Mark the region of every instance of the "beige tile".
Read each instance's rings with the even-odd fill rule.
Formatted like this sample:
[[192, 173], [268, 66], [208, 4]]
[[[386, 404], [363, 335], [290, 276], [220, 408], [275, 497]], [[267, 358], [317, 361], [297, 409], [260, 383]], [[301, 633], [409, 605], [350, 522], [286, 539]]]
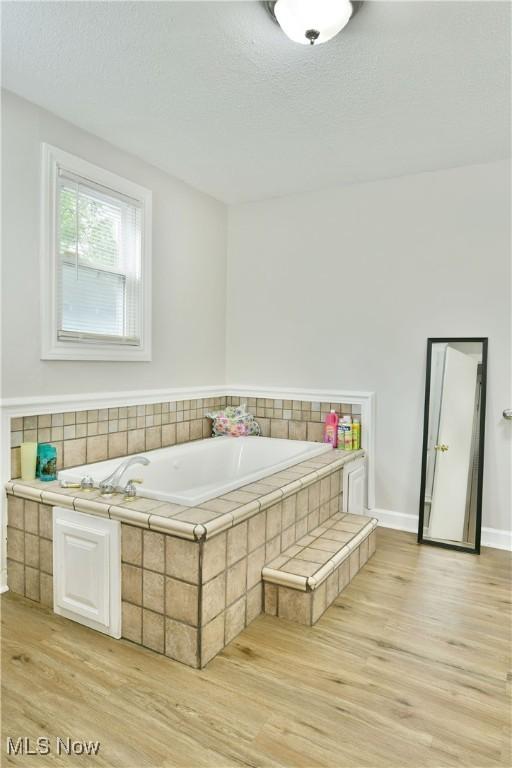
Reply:
[[142, 608], [123, 601], [122, 606], [122, 637], [136, 643], [142, 643]]
[[307, 547], [301, 551], [294, 556], [298, 559], [316, 563], [320, 565], [324, 563], [326, 559], [325, 554], [320, 550]]
[[63, 459], [64, 467], [78, 466], [86, 463], [86, 438], [82, 438], [78, 439], [64, 440], [64, 448]]
[[145, 569], [149, 569], [163, 574], [165, 570], [165, 547], [164, 534], [145, 530], [143, 533], [143, 565]]
[[297, 494], [293, 494], [282, 501], [282, 526], [284, 530], [297, 521], [296, 520], [296, 514]]
[[199, 666], [198, 651], [198, 630], [180, 622], [167, 618], [165, 621], [165, 654], [171, 658], [176, 660], [189, 666], [197, 668]]
[[349, 572], [350, 582], [353, 579], [359, 570], [360, 565], [359, 562], [359, 548], [356, 548], [351, 554], [349, 558]]
[[246, 618], [246, 626], [262, 613], [263, 587], [263, 582], [259, 582], [251, 589], [247, 593]]
[[38, 506], [38, 502], [26, 500], [25, 501], [24, 507], [25, 511], [25, 531], [37, 535], [39, 534], [39, 523]]
[[369, 539], [369, 557], [370, 557], [375, 553], [376, 549], [376, 537], [377, 539], [376, 531], [374, 531], [370, 534]]
[[359, 547], [360, 565], [361, 568], [367, 561], [368, 559], [369, 544], [369, 540], [367, 536], [361, 543]]
[[281, 536], [279, 533], [278, 535], [266, 543], [265, 552], [265, 561], [268, 562], [275, 559], [279, 555], [281, 551]]
[[146, 450], [145, 439], [145, 429], [135, 429], [127, 431], [127, 450], [128, 454], [136, 454], [142, 452]]
[[281, 532], [282, 526], [282, 502], [278, 502], [266, 510], [266, 540], [268, 541]]
[[227, 572], [226, 593], [226, 605], [230, 605], [242, 595], [246, 590], [247, 568], [247, 558], [245, 558], [228, 568]]
[[330, 477], [328, 476], [321, 479], [320, 484], [320, 504], [324, 504], [330, 500]]
[[[342, 548], [342, 543], [327, 538], [328, 532], [323, 538], [323, 536], [315, 539], [315, 541], [311, 545], [312, 548], [320, 550], [324, 552], [333, 554]], [[327, 555], [325, 559], [329, 559]]]
[[19, 447], [15, 447], [10, 450], [11, 466], [11, 477], [14, 479], [19, 478], [21, 474], [21, 453]]
[[323, 442], [323, 424], [320, 422], [315, 422], [309, 421], [307, 424], [307, 441]]
[[325, 580], [312, 594], [312, 620], [313, 624], [317, 621], [325, 611], [327, 607], [326, 592], [326, 587], [327, 583]]
[[91, 463], [104, 460], [108, 458], [108, 435], [96, 435], [98, 436], [88, 437], [86, 443], [86, 447], [87, 463]]
[[296, 558], [292, 558], [282, 567], [286, 572], [302, 576], [311, 576], [319, 569], [319, 565], [316, 563], [298, 559]]
[[179, 621], [196, 626], [198, 625], [199, 591], [197, 586], [193, 585], [170, 578], [166, 578], [166, 594], [165, 611], [167, 616]]
[[270, 615], [277, 616], [277, 585], [269, 583], [264, 583], [263, 590], [264, 588], [264, 607], [265, 613]]
[[208, 540], [204, 543], [202, 569], [202, 579], [203, 583], [208, 581], [226, 568], [227, 538], [226, 531]]
[[339, 470], [335, 472], [330, 476], [330, 494], [331, 498], [337, 497], [341, 491], [341, 471]]
[[190, 440], [194, 440], [201, 439], [203, 430], [203, 424], [201, 419], [195, 419], [190, 422]]
[[39, 503], [38, 507], [39, 509], [39, 535], [44, 538], [51, 539], [53, 538], [53, 507]]
[[302, 421], [289, 421], [289, 439], [294, 440], [307, 440], [307, 423]]
[[164, 424], [162, 427], [162, 447], [173, 446], [176, 442], [176, 424]]
[[20, 498], [12, 496], [8, 496], [8, 526], [11, 528], [15, 528], [19, 530], [24, 530], [24, 500]]
[[114, 458], [125, 456], [127, 453], [127, 432], [116, 432], [108, 435], [108, 458]]
[[176, 435], [176, 441], [178, 444], [181, 443], [186, 442], [190, 440], [190, 421], [185, 421], [177, 424]]
[[129, 602], [139, 605], [142, 605], [142, 568], [124, 563], [122, 563], [121, 581], [122, 589], [122, 599]]
[[52, 541], [38, 537], [39, 542], [40, 554], [40, 570], [48, 574], [53, 574], [53, 545]]
[[290, 525], [287, 529], [282, 531], [281, 536], [281, 551], [285, 550], [295, 542], [296, 538], [296, 530], [295, 525]]
[[25, 592], [24, 569], [24, 564], [8, 559], [7, 562], [7, 582], [10, 590], [15, 593], [23, 596]]
[[308, 502], [308, 511], [310, 512], [317, 509], [320, 504], [320, 482], [314, 482], [308, 489], [309, 493]]
[[210, 581], [203, 585], [202, 594], [201, 624], [204, 626], [222, 611], [224, 610], [226, 597], [226, 574], [223, 572]]
[[278, 617], [309, 626], [311, 623], [311, 593], [308, 593], [279, 586], [278, 589]]
[[246, 556], [247, 552], [248, 525], [246, 521], [235, 526], [227, 531], [227, 564], [228, 566]]
[[162, 444], [161, 430], [161, 426], [154, 426], [146, 429], [146, 450], [151, 450], [161, 448]]
[[246, 613], [246, 597], [245, 595], [227, 609], [226, 608], [225, 617], [225, 634], [224, 643], [227, 644], [237, 636], [245, 627]]
[[308, 498], [310, 489], [306, 488], [298, 492], [297, 496], [296, 509], [296, 519], [299, 520], [303, 518], [308, 514], [309, 508], [308, 506], [309, 502]]
[[224, 613], [222, 613], [202, 629], [201, 636], [201, 667], [203, 667], [216, 655], [221, 651], [224, 646], [224, 624], [225, 618]]
[[265, 543], [266, 519], [266, 510], [251, 517], [248, 522], [248, 551], [251, 552]]
[[122, 561], [133, 565], [142, 566], [142, 529], [123, 523], [121, 525], [122, 551]]
[[25, 535], [23, 531], [13, 528], [8, 527], [7, 532], [7, 557], [18, 562], [24, 562], [24, 539]]
[[40, 571], [34, 568], [25, 566], [25, 596], [30, 599], [39, 602], [40, 600]]
[[326, 582], [326, 602], [328, 607], [336, 598], [338, 593], [338, 573], [336, 569], [327, 579]]
[[165, 639], [165, 635], [164, 616], [153, 612], [149, 610], [143, 609], [142, 616], [142, 645], [151, 649], [159, 653], [164, 653]]
[[296, 532], [295, 533], [297, 541], [307, 534], [307, 526], [308, 520], [306, 516], [300, 520], [297, 521], [295, 528]]
[[308, 532], [315, 528], [319, 526], [319, 508], [309, 513], [307, 519], [307, 526]]
[[23, 442], [23, 431], [12, 431], [11, 434], [11, 448], [18, 448], [20, 447], [22, 442]]
[[350, 580], [349, 569], [349, 559], [344, 560], [337, 570], [338, 578], [338, 594], [347, 586]]
[[165, 587], [163, 574], [155, 573], [151, 571], [143, 570], [143, 606], [153, 611], [160, 613], [164, 613], [164, 595]]
[[46, 573], [41, 572], [40, 577], [40, 600], [41, 604], [47, 607], [53, 607], [53, 577]]
[[261, 572], [265, 562], [265, 545], [261, 546], [248, 555], [247, 562], [247, 590], [249, 590], [261, 581]]
[[199, 545], [195, 542], [185, 540], [166, 535], [165, 539], [166, 555], [166, 574], [194, 584], [199, 583]]
[[288, 426], [289, 422], [286, 420], [273, 418], [271, 421], [270, 433], [272, 438], [281, 438], [288, 439]]

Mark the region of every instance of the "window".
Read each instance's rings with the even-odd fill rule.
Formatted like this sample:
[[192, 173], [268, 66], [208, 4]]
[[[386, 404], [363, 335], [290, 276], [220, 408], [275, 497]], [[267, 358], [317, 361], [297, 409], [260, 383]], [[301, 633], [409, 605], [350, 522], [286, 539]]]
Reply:
[[43, 145], [43, 212], [42, 305], [42, 359], [150, 360], [150, 255], [151, 193], [140, 186], [48, 145]]

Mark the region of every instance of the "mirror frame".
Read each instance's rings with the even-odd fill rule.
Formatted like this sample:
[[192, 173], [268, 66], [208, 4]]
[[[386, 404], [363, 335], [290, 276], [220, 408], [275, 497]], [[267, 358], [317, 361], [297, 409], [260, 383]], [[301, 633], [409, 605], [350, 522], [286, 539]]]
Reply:
[[[429, 337], [427, 341], [427, 348], [423, 434], [419, 513], [418, 533], [417, 540], [418, 544], [424, 544], [476, 554], [480, 554], [481, 535], [482, 499], [484, 456], [485, 420], [487, 376], [488, 337]], [[428, 539], [423, 537], [424, 519], [424, 499], [426, 480], [427, 451], [429, 424], [430, 382], [431, 370], [431, 356], [433, 343], [450, 343], [452, 342], [478, 342], [482, 344], [482, 368], [479, 437], [479, 452], [477, 501], [475, 535], [475, 547], [469, 547]]]

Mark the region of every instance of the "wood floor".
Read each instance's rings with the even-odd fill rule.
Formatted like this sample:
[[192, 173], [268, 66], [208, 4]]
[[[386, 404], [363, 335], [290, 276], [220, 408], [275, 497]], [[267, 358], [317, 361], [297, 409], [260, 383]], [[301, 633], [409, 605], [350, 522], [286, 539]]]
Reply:
[[[507, 673], [510, 649], [510, 554], [485, 548], [480, 557], [416, 544], [413, 535], [379, 529], [377, 553], [313, 629], [261, 616], [203, 671], [196, 671], [123, 641], [115, 641], [57, 616], [9, 594], [2, 599], [2, 765], [70, 765], [136, 768], [159, 766], [186, 768], [241, 766], [359, 768], [374, 766], [418, 768], [510, 766], [510, 700], [507, 696]], [[47, 736], [101, 741], [97, 757], [6, 757], [6, 738]]]

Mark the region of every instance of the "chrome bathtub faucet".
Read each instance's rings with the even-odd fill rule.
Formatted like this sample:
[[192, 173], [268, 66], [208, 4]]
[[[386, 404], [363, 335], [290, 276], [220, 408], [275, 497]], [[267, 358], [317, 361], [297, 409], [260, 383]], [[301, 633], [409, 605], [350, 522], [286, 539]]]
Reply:
[[137, 464], [148, 465], [151, 461], [143, 456], [133, 456], [121, 463], [112, 474], [99, 483], [99, 487], [101, 495], [111, 495], [117, 492], [119, 488], [121, 478], [125, 471], [131, 466]]

